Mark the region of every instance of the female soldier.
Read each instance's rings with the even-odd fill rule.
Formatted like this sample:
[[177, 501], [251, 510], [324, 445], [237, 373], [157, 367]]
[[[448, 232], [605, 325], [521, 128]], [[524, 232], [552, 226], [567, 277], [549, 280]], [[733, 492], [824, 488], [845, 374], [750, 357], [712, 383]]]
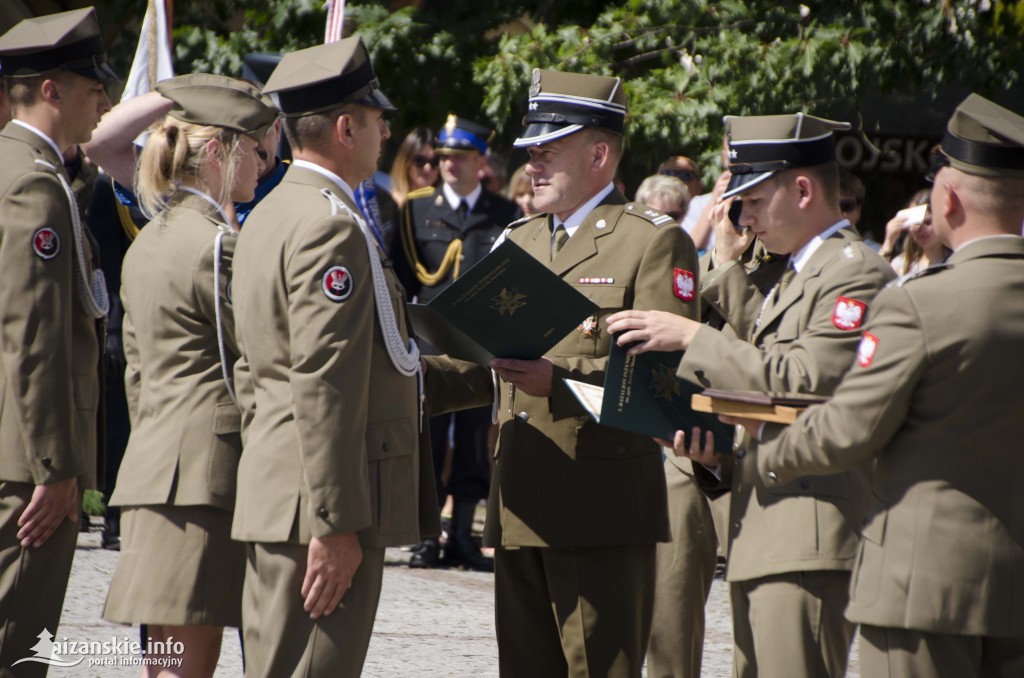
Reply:
[[257, 88], [224, 76], [194, 74], [163, 81], [155, 89], [175, 103], [166, 117], [151, 128], [139, 162], [136, 191], [143, 207], [154, 216], [127, 251], [122, 270], [123, 330], [127, 365], [125, 380], [133, 429], [110, 503], [122, 506], [122, 551], [106, 602], [103, 618], [119, 622], [144, 624], [142, 642], [150, 658], [181, 657], [180, 675], [212, 676], [217, 663], [224, 626], [240, 626], [245, 556], [242, 544], [230, 541], [236, 470], [241, 451], [240, 420], [229, 375], [239, 353], [234, 342], [229, 267], [235, 232], [233, 203], [252, 200], [260, 168], [256, 147], [276, 119], [278, 111], [260, 100]]

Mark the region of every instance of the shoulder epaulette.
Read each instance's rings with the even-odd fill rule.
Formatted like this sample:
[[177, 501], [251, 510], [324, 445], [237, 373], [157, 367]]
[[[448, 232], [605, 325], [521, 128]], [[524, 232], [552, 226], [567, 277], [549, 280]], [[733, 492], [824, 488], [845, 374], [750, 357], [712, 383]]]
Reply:
[[947, 262], [936, 264], [923, 269], [906, 274], [890, 282], [887, 287], [903, 287], [907, 282], [952, 268], [954, 264]]
[[627, 203], [624, 207], [626, 213], [635, 215], [659, 227], [663, 226], [670, 223], [679, 225], [674, 218], [660, 211], [640, 203]]
[[409, 192], [407, 196], [407, 200], [410, 200], [432, 195], [436, 188], [432, 186], [427, 186], [422, 188]]
[[537, 213], [525, 216], [518, 219], [512, 222], [507, 225], [506, 230], [510, 230], [522, 225], [532, 220], [537, 218], [546, 217], [546, 213]]

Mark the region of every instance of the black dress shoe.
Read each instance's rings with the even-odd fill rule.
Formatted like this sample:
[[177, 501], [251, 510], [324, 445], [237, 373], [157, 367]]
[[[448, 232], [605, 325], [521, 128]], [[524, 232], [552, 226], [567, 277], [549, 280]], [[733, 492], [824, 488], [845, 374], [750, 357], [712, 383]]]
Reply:
[[474, 571], [489, 572], [494, 572], [493, 559], [487, 557], [482, 554], [479, 547], [472, 537], [472, 531], [473, 519], [477, 501], [456, 499], [453, 508], [452, 522], [448, 540], [445, 546], [442, 565], [461, 567]]
[[427, 538], [421, 544], [419, 550], [413, 552], [409, 562], [409, 567], [416, 569], [429, 569], [437, 566], [439, 559], [439, 545], [437, 540], [432, 538]]

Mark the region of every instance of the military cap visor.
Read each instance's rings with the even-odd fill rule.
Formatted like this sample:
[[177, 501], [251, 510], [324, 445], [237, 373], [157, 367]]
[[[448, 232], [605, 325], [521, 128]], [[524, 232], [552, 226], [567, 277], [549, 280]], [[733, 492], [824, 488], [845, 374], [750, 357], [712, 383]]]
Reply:
[[966, 173], [987, 176], [1024, 177], [1024, 118], [976, 94], [972, 94], [958, 106], [949, 122], [939, 150], [954, 168]]
[[120, 79], [106, 61], [94, 8], [86, 8], [24, 20], [0, 37], [0, 71], [6, 77], [25, 77], [34, 76], [53, 70], [66, 70], [100, 82], [115, 82]]
[[279, 112], [276, 108], [267, 104], [261, 97], [259, 90], [246, 82], [224, 76], [209, 74], [190, 74], [165, 80], [158, 83], [155, 89], [175, 104], [167, 114], [176, 119], [193, 124], [217, 126], [245, 134], [260, 142], [277, 119]]
[[789, 169], [819, 165], [835, 160], [835, 144], [833, 130], [845, 130], [851, 128], [848, 123], [832, 121], [798, 113], [793, 115], [725, 117], [726, 131], [729, 141], [729, 169], [731, 177], [723, 198], [732, 197], [765, 181], [778, 172]]
[[475, 152], [485, 155], [494, 136], [493, 131], [483, 126], [453, 114], [448, 117], [446, 124], [439, 132], [435, 139], [434, 148], [439, 155], [446, 155]]
[[619, 134], [623, 133], [626, 108], [625, 96], [620, 78], [534, 69], [523, 133], [512, 144], [517, 149], [546, 143], [571, 135], [586, 127], [602, 128]]
[[271, 95], [286, 117], [299, 117], [325, 112], [346, 103], [354, 103], [387, 111], [398, 110], [381, 90], [367, 51], [359, 36], [353, 36], [339, 41], [292, 52], [284, 55], [267, 82], [264, 92]]

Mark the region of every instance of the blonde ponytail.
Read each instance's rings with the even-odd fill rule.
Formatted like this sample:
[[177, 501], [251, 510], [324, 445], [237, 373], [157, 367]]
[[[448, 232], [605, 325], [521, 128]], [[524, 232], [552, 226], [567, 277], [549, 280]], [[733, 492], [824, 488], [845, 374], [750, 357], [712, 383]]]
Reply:
[[220, 127], [194, 124], [167, 117], [150, 127], [148, 138], [140, 155], [135, 188], [135, 192], [144, 211], [151, 218], [178, 199], [178, 188], [181, 183], [191, 184], [200, 190], [210, 193], [201, 180], [200, 170], [205, 159], [204, 150], [209, 141], [215, 139], [220, 140], [225, 157], [221, 170], [221, 186], [220, 195], [210, 195], [222, 205], [229, 203], [234, 179], [240, 134]]

